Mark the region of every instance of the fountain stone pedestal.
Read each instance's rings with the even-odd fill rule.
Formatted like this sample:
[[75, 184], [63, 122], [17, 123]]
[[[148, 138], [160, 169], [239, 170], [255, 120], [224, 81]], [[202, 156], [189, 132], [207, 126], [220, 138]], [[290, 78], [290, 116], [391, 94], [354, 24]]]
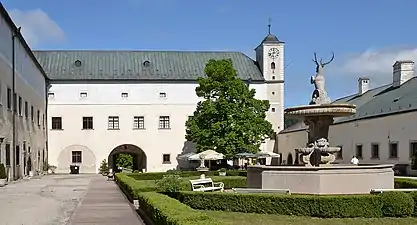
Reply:
[[299, 147], [294, 150], [299, 154], [304, 165], [298, 166], [265, 166], [257, 165], [248, 167], [247, 184], [247, 188], [274, 189], [289, 189], [291, 193], [312, 194], [363, 194], [370, 193], [371, 189], [394, 189], [394, 173], [392, 169], [393, 165], [352, 165], [332, 164], [336, 159], [336, 155], [341, 151], [340, 147], [331, 147], [328, 141], [329, 128], [333, 123], [335, 117], [343, 117], [350, 116], [356, 113], [355, 105], [344, 103], [332, 103], [325, 89], [325, 79], [323, 73], [324, 66], [331, 62], [335, 56], [327, 63], [319, 62], [316, 57], [312, 60], [316, 63], [316, 76], [311, 78], [311, 83], [315, 86], [310, 103], [309, 105], [294, 107], [285, 109], [286, 116], [299, 119], [305, 123], [308, 127], [308, 142], [305, 147]]

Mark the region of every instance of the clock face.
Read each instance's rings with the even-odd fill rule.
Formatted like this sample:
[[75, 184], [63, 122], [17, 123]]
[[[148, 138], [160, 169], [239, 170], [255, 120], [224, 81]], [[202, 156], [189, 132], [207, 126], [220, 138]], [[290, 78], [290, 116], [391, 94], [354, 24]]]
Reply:
[[279, 50], [276, 48], [271, 48], [268, 52], [268, 56], [273, 59], [277, 58], [279, 55]]

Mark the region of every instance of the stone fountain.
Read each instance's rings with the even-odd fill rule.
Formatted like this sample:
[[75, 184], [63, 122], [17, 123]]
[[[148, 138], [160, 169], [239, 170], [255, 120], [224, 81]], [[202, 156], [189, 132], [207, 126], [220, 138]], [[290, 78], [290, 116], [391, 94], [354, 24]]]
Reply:
[[300, 166], [264, 166], [258, 165], [249, 167], [248, 172], [247, 187], [259, 189], [289, 189], [292, 193], [313, 194], [362, 194], [369, 193], [371, 189], [390, 189], [394, 188], [394, 173], [392, 169], [393, 165], [369, 165], [333, 164], [336, 158], [336, 154], [340, 153], [340, 147], [334, 147], [329, 144], [328, 137], [330, 125], [332, 125], [335, 117], [343, 117], [352, 115], [356, 113], [356, 107], [351, 104], [332, 103], [325, 88], [325, 79], [323, 71], [324, 66], [332, 62], [334, 58], [334, 53], [328, 62], [318, 61], [315, 52], [313, 61], [316, 63], [316, 75], [312, 76], [310, 82], [315, 86], [309, 105], [294, 107], [285, 109], [285, 114], [289, 117], [297, 118], [303, 121], [308, 127], [308, 143], [303, 147], [299, 147], [295, 149], [304, 165]]

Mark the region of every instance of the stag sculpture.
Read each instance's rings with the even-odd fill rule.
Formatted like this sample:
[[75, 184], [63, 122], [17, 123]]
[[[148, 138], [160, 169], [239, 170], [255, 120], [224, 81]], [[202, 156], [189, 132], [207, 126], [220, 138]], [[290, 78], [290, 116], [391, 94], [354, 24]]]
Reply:
[[310, 105], [317, 104], [326, 104], [331, 103], [330, 99], [327, 95], [327, 93], [325, 89], [325, 79], [323, 71], [323, 68], [334, 60], [334, 53], [332, 53], [332, 58], [328, 61], [323, 63], [323, 59], [320, 59], [320, 63], [317, 59], [317, 55], [315, 52], [313, 61], [316, 65], [316, 75], [311, 77], [311, 84], [314, 84], [315, 87], [310, 104]]

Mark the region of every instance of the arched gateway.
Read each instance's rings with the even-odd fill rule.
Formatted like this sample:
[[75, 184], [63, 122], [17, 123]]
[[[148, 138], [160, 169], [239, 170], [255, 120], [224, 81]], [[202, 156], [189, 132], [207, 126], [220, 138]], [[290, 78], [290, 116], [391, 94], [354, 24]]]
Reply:
[[133, 156], [133, 170], [143, 171], [145, 170], [146, 172], [147, 164], [147, 157], [145, 153], [142, 149], [135, 145], [129, 144], [124, 144], [118, 146], [112, 150], [109, 154], [108, 158], [108, 162], [109, 168], [112, 168], [115, 172], [117, 168], [116, 163], [117, 156], [122, 153], [129, 154]]

